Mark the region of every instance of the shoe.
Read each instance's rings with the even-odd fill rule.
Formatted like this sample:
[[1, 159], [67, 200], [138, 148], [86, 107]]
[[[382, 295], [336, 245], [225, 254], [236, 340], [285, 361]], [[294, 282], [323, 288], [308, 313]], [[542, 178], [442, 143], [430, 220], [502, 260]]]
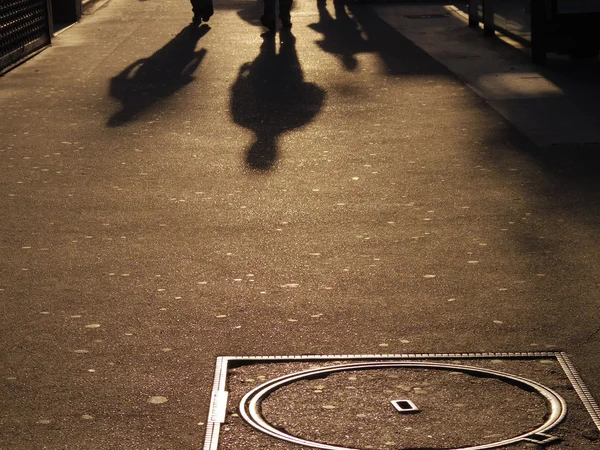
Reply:
[[285, 28], [290, 28], [292, 27], [291, 18], [289, 17], [281, 17], [282, 26]]
[[213, 15], [214, 11], [212, 7], [200, 7], [196, 6], [192, 8], [194, 15], [192, 21], [194, 23], [199, 24], [203, 22], [208, 22], [211, 16]]
[[276, 19], [273, 17], [263, 15], [260, 19], [261, 24], [265, 27], [270, 30], [275, 30], [276, 28]]

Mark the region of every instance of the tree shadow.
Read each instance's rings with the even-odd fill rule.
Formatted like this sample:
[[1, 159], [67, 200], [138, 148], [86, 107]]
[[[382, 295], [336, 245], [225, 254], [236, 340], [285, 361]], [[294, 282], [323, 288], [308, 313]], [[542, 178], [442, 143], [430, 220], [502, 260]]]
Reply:
[[191, 24], [186, 27], [168, 43], [148, 58], [143, 58], [131, 64], [115, 77], [111, 79], [109, 92], [110, 96], [121, 102], [121, 109], [112, 115], [107, 122], [108, 127], [118, 127], [135, 120], [141, 115], [154, 107], [159, 102], [171, 96], [195, 79], [193, 75], [200, 64], [207, 51], [203, 49], [196, 51], [197, 41], [211, 30], [208, 25], [199, 26]]
[[330, 53], [338, 57], [348, 71], [354, 71], [358, 65], [356, 54], [361, 53], [366, 53], [375, 51], [372, 44], [364, 37], [357, 22], [349, 16], [346, 9], [344, 0], [334, 0], [333, 4], [335, 13], [335, 19], [330, 13], [328, 9], [326, 0], [318, 0], [317, 5], [319, 16], [319, 22], [309, 25], [314, 30], [324, 35], [322, 40], [317, 42], [323, 51]]
[[322, 106], [325, 98], [325, 92], [315, 84], [304, 81], [304, 76], [295, 47], [295, 38], [289, 30], [280, 31], [280, 42], [279, 53], [276, 48], [276, 32], [267, 32], [262, 35], [263, 40], [259, 54], [255, 60], [241, 66], [238, 76], [231, 90], [231, 109], [234, 122], [242, 127], [252, 130], [256, 136], [254, 143], [246, 150], [246, 164], [251, 170], [268, 171], [276, 164], [278, 157], [277, 141], [279, 136], [285, 132], [302, 127], [310, 122], [315, 118]]

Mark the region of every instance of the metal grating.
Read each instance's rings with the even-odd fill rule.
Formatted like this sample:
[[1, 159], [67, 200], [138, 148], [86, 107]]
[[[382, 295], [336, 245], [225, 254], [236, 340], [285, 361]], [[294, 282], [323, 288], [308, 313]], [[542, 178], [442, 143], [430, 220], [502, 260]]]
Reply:
[[50, 30], [47, 0], [1, 0], [0, 5], [0, 71], [14, 64], [33, 52], [50, 43]]

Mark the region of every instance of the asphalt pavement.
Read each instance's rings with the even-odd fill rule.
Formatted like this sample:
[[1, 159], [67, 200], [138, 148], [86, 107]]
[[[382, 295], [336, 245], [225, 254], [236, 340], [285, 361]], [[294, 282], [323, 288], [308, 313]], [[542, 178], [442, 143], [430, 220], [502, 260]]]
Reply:
[[[344, 8], [329, 2], [296, 2], [291, 29], [268, 33], [259, 25], [260, 2], [215, 0], [215, 14], [206, 25], [190, 25], [191, 7], [185, 0], [112, 0], [54, 39], [53, 46], [0, 78], [0, 238], [0, 449], [202, 449], [217, 357], [251, 355], [392, 354], [482, 352], [567, 352], [595, 399], [600, 398], [599, 193], [597, 129], [598, 63], [560, 61], [542, 70], [529, 65], [526, 52], [502, 41], [487, 42], [477, 30], [467, 29], [456, 9], [446, 9], [447, 18], [406, 18], [431, 6], [354, 4]], [[573, 122], [574, 114], [585, 106], [585, 117]]]

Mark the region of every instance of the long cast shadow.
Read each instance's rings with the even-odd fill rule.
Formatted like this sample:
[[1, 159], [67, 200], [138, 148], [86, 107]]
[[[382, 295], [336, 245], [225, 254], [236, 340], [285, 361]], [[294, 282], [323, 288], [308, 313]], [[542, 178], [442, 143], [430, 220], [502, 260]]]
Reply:
[[325, 92], [315, 84], [304, 81], [304, 76], [295, 47], [295, 38], [289, 29], [280, 33], [280, 49], [276, 52], [276, 32], [264, 33], [259, 55], [254, 61], [242, 65], [237, 78], [231, 90], [231, 111], [235, 123], [254, 132], [256, 136], [255, 142], [247, 149], [245, 159], [248, 167], [255, 170], [264, 171], [271, 169], [277, 161], [278, 152], [277, 143], [278, 137], [285, 132], [302, 127], [312, 121], [322, 107], [325, 97]]
[[447, 68], [432, 58], [425, 52], [381, 18], [370, 6], [362, 4], [364, 2], [355, 2], [347, 1], [347, 8], [355, 21], [366, 36], [373, 52], [377, 53], [385, 66], [387, 74], [392, 76], [435, 75], [450, 73]]
[[130, 65], [115, 77], [111, 79], [109, 92], [111, 97], [118, 99], [121, 103], [121, 109], [110, 117], [107, 123], [108, 127], [118, 127], [134, 120], [155, 106], [158, 102], [171, 96], [195, 79], [193, 75], [206, 53], [206, 49], [196, 50], [196, 46], [200, 38], [211, 29], [208, 25], [199, 26], [192, 24], [186, 27], [172, 40], [148, 58], [142, 58]]
[[323, 35], [323, 40], [317, 42], [323, 51], [330, 53], [338, 57], [348, 71], [354, 71], [358, 65], [356, 54], [363, 53], [374, 52], [375, 48], [363, 35], [357, 22], [347, 14], [345, 4], [346, 0], [334, 0], [333, 4], [335, 13], [335, 19], [330, 13], [327, 7], [327, 0], [317, 0], [317, 6], [319, 14], [319, 22], [310, 25], [311, 28]]

